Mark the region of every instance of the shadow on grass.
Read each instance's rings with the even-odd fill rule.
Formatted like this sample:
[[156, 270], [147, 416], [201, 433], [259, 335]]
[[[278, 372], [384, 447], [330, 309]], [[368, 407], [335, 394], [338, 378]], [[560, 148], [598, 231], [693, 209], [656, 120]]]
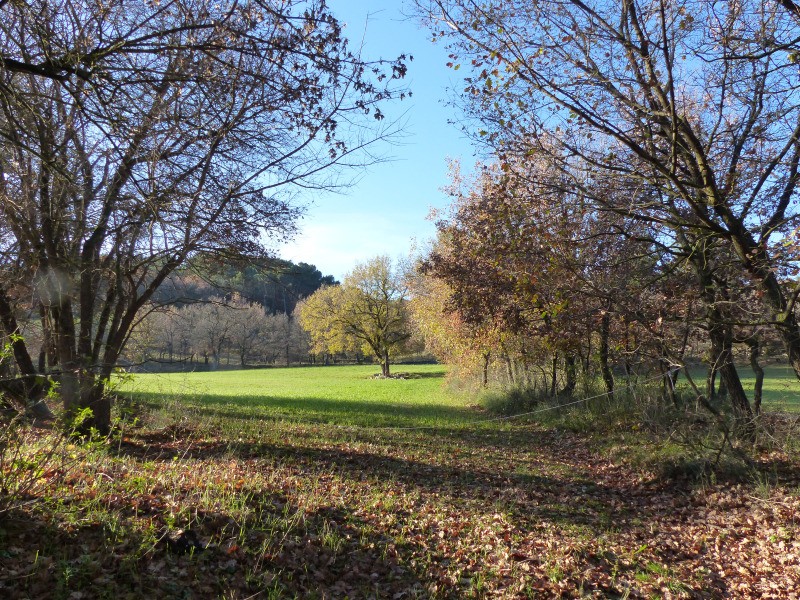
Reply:
[[[466, 517], [500, 513], [512, 529], [531, 541], [542, 527], [552, 535], [554, 525], [565, 539], [594, 540], [611, 533], [631, 534], [628, 539], [652, 548], [649, 556], [662, 564], [679, 564], [687, 560], [703, 560], [694, 549], [676, 550], [653, 541], [647, 523], [663, 521], [665, 515], [677, 514], [691, 522], [694, 513], [705, 509], [665, 482], [646, 484], [620, 475], [607, 463], [590, 468], [590, 449], [568, 434], [527, 430], [475, 431], [441, 430], [438, 434], [445, 453], [456, 447], [461, 451], [471, 451], [473, 455], [443, 461], [429, 455], [404, 454], [406, 444], [415, 452], [436, 442], [431, 437], [398, 438], [396, 443], [365, 452], [342, 445], [321, 447], [295, 442], [210, 439], [196, 433], [195, 439], [180, 439], [182, 431], [136, 435], [118, 446], [120, 453], [139, 459], [169, 462], [175, 457], [207, 461], [208, 469], [236, 460], [268, 473], [287, 469], [294, 481], [336, 480], [360, 483], [379, 497], [393, 491], [412, 500], [389, 509], [400, 524], [419, 521], [417, 512], [436, 508], [455, 510]], [[277, 550], [262, 551], [263, 568], [274, 574], [282, 596], [314, 597], [313, 590], [323, 590], [331, 597], [388, 597], [408, 589], [403, 597], [427, 597], [426, 587], [435, 577], [427, 569], [452, 557], [441, 555], [432, 533], [418, 530], [395, 541], [391, 528], [380, 535], [365, 515], [373, 514], [356, 498], [308, 513], [276, 494], [258, 490], [248, 501], [253, 516], [240, 526], [253, 538], [246, 543], [259, 545], [276, 536], [289, 541]], [[606, 572], [637, 566], [619, 567], [613, 554], [583, 552], [576, 554], [580, 569], [600, 567]], [[218, 515], [196, 513], [200, 536], [221, 537]], [[703, 586], [715, 597], [724, 597], [728, 592], [725, 581], [712, 575]], [[464, 597], [458, 583], [440, 589], [445, 597]], [[304, 513], [296, 530], [279, 524], [300, 511]], [[541, 463], [563, 465], [563, 471], [547, 473], [537, 467]], [[538, 561], [535, 545], [524, 548], [523, 560]], [[511, 455], [504, 463], [502, 454], [512, 455], [511, 447], [522, 469], [515, 472]], [[347, 589], [341, 588], [344, 577], [354, 578]], [[414, 561], [424, 555], [428, 568]], [[381, 590], [370, 587], [377, 578]], [[265, 575], [258, 585], [269, 585]], [[298, 561], [308, 565], [298, 571]]]
[[[476, 413], [468, 408], [453, 407], [436, 404], [411, 404], [385, 403], [377, 401], [328, 399], [311, 397], [245, 396], [204, 395], [196, 400], [185, 401], [186, 405], [197, 411], [199, 417], [213, 417], [251, 422], [255, 420], [286, 420], [313, 423], [333, 423], [345, 425], [387, 426], [396, 425], [403, 426], [426, 425], [433, 421], [439, 421], [446, 425], [468, 422], [477, 418]], [[162, 397], [155, 393], [138, 393], [134, 397], [152, 407], [159, 407], [163, 405]]]
[[433, 372], [411, 372], [403, 371], [402, 366], [404, 365], [398, 365], [394, 370], [392, 377], [403, 379], [444, 379], [445, 375], [445, 371]]

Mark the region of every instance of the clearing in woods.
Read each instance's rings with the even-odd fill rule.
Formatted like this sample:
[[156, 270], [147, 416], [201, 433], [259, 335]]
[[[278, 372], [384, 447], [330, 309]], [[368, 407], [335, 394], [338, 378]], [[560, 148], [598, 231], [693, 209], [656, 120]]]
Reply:
[[375, 380], [375, 366], [301, 368], [138, 376], [125, 384], [123, 395], [138, 398], [129, 411], [141, 418], [110, 443], [67, 448], [73, 461], [63, 467], [64, 476], [45, 473], [30, 502], [12, 509], [0, 523], [0, 596], [11, 598], [44, 597], [298, 598], [753, 597], [792, 598], [800, 587], [800, 504], [795, 455], [772, 451], [761, 462], [727, 476], [671, 477], [651, 459], [660, 455], [668, 463], [671, 450], [623, 414], [601, 436], [565, 427], [572, 417], [561, 415], [560, 426], [521, 420], [500, 421], [447, 390], [443, 366], [396, 366], [408, 379]]

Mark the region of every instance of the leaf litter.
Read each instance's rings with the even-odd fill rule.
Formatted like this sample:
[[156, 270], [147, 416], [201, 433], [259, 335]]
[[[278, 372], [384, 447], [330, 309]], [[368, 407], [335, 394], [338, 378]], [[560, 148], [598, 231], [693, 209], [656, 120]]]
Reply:
[[586, 437], [533, 425], [442, 431], [343, 431], [334, 427], [270, 422], [262, 431], [241, 432], [234, 442], [219, 429], [174, 431], [142, 428], [107, 444], [78, 449], [81, 458], [70, 471], [50, 470], [35, 495], [0, 519], [0, 596], [7, 598], [260, 598], [606, 598], [798, 598], [800, 587], [800, 495], [795, 471], [768, 487], [733, 481], [692, 482], [662, 478], [617, 459]]

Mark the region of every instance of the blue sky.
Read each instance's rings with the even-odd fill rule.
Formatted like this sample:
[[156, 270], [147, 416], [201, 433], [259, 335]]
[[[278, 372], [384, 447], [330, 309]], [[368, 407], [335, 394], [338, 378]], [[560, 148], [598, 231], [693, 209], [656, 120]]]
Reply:
[[433, 237], [435, 232], [434, 224], [426, 219], [431, 207], [444, 208], [450, 201], [439, 189], [447, 183], [447, 158], [460, 158], [466, 169], [474, 163], [473, 151], [458, 126], [448, 124], [448, 118], [453, 118], [453, 109], [445, 105], [449, 87], [455, 75], [446, 65], [447, 53], [444, 47], [432, 43], [428, 32], [420, 28], [415, 20], [404, 16], [411, 8], [401, 0], [329, 0], [328, 5], [340, 21], [347, 24], [346, 35], [355, 46], [363, 41], [363, 56], [368, 59], [392, 59], [404, 53], [415, 57], [409, 66], [406, 82], [413, 94], [411, 98], [385, 106], [387, 120], [405, 118], [404, 136], [400, 144], [375, 147], [376, 151], [392, 160], [369, 167], [365, 173], [353, 174], [357, 179], [353, 186], [340, 193], [320, 193], [300, 199], [308, 206], [306, 215], [300, 223], [300, 232], [294, 241], [277, 249], [280, 256], [294, 261], [314, 264], [325, 274], [332, 274], [339, 279], [357, 263], [384, 253], [394, 258], [408, 255], [414, 239], [422, 242]]

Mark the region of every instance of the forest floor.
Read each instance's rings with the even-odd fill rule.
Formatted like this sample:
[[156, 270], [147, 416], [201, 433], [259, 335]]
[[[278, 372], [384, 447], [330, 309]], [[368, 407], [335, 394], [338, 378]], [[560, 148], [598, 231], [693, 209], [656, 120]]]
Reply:
[[[652, 457], [664, 456], [665, 443], [624, 419], [601, 435], [529, 422], [495, 421], [477, 406], [467, 406], [443, 389], [440, 367], [401, 367], [413, 374], [409, 380], [369, 380], [373, 367], [331, 369], [243, 372], [212, 384], [195, 375], [140, 379], [129, 422], [110, 440], [73, 446], [44, 428], [26, 430], [13, 443], [24, 450], [4, 463], [6, 488], [13, 468], [35, 472], [34, 480], [0, 516], [0, 598], [391, 598], [800, 598], [800, 463], [796, 452], [775, 449], [751, 454], [756, 462], [734, 469], [689, 471], [660, 468]], [[314, 379], [326, 371], [330, 386]], [[174, 390], [154, 390], [171, 380]], [[3, 456], [13, 457], [8, 443]]]

